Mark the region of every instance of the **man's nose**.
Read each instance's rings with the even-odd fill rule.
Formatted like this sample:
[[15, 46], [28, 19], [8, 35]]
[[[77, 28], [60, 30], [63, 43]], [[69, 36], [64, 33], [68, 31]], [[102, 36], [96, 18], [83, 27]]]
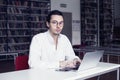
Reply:
[[59, 28], [62, 26], [58, 23], [57, 26]]

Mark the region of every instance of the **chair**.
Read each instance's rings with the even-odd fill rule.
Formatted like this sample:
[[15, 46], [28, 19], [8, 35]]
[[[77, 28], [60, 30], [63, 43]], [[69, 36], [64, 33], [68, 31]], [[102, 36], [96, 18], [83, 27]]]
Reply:
[[28, 55], [24, 55], [22, 56], [17, 56], [15, 60], [15, 70], [21, 70], [28, 69], [29, 68], [28, 61]]

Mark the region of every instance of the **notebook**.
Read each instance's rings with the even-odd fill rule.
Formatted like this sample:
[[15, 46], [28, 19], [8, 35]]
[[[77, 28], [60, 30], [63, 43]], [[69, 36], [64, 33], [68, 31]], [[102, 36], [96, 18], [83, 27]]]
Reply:
[[90, 52], [86, 52], [86, 54], [84, 56], [82, 61], [80, 65], [76, 65], [79, 67], [76, 69], [70, 68], [66, 67], [68, 68], [59, 69], [58, 71], [68, 71], [72, 70], [81, 71], [85, 70], [96, 67], [98, 63], [99, 63], [102, 56], [103, 56], [104, 52], [103, 50], [99, 50], [99, 51]]

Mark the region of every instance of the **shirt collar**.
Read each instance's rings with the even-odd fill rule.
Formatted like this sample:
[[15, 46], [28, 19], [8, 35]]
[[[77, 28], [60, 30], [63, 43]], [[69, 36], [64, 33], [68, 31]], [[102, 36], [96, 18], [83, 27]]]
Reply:
[[[48, 39], [51, 43], [55, 43], [54, 42], [52, 35], [51, 35], [49, 30], [45, 33], [47, 33], [47, 37]], [[61, 34], [59, 34], [58, 39], [59, 40], [61, 36]]]

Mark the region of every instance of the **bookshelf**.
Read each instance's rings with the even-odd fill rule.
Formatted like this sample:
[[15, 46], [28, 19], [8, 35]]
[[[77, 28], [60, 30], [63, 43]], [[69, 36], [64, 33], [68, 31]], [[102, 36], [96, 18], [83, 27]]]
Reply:
[[89, 46], [96, 46], [97, 44], [97, 34], [98, 36], [97, 31], [98, 30], [97, 23], [98, 22], [97, 15], [97, 1], [95, 0], [91, 0], [93, 1], [89, 0], [88, 1], [86, 0], [81, 0], [81, 37], [82, 41], [81, 39], [82, 42], [80, 42], [84, 45]]
[[113, 32], [114, 22], [114, 13], [113, 15], [114, 11], [114, 2], [113, 1], [115, 0], [109, 0], [103, 1], [105, 0], [100, 0], [100, 4], [99, 2], [100, 6], [100, 16], [99, 14], [100, 18], [100, 38], [101, 42], [100, 40], [100, 46], [109, 47], [112, 41]]
[[18, 0], [11, 0], [13, 1], [9, 0], [5, 0], [7, 1], [7, 33], [8, 33], [7, 37], [7, 41], [8, 47], [7, 52], [16, 52], [21, 53], [29, 51], [26, 49], [29, 49], [30, 37], [30, 26], [28, 25], [30, 21], [29, 18], [29, 2], [27, 2], [27, 0], [22, 1]]
[[112, 40], [113, 27], [114, 23], [113, 18], [114, 14], [113, 13], [114, 9], [113, 8], [113, 0], [104, 0], [106, 1], [102, 0], [81, 0], [80, 5], [81, 3], [81, 15], [80, 13], [81, 17], [81, 40], [82, 38], [81, 42], [83, 45], [90, 46], [97, 46], [108, 47], [110, 44]]
[[120, 33], [119, 29], [120, 31], [120, 26], [115, 26], [113, 30], [113, 37], [111, 47], [116, 48], [118, 48], [119, 50], [120, 46]]
[[6, 51], [7, 41], [7, 20], [6, 22], [7, 16], [6, 17], [7, 11], [7, 7], [5, 2], [1, 0], [0, 3], [0, 52], [8, 52]]
[[43, 32], [47, 30], [47, 26], [46, 28], [45, 23], [46, 17], [47, 15], [50, 10], [50, 0], [1, 0], [0, 3], [0, 35], [0, 53], [11, 53], [15, 52], [19, 53], [28, 54], [29, 52], [29, 47], [31, 40], [33, 36], [34, 35], [40, 32]]
[[32, 0], [31, 3], [30, 10], [31, 14], [30, 12], [30, 18], [31, 32], [31, 36], [35, 35], [36, 33], [43, 32], [47, 30], [46, 23], [45, 24], [47, 14], [50, 12], [50, 1], [49, 0], [39, 1]]

